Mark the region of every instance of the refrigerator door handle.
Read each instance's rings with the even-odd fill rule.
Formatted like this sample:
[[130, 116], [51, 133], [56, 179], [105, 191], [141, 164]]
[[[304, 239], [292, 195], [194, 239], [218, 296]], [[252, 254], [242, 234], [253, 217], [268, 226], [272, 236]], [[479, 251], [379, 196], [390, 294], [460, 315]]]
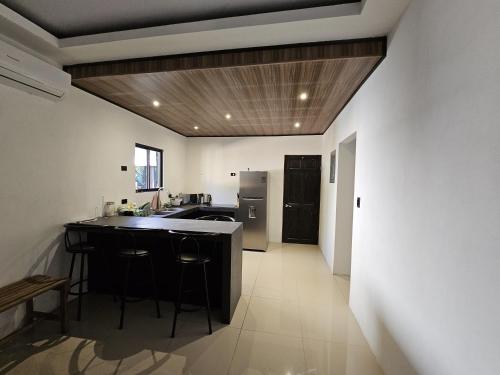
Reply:
[[254, 201], [260, 201], [264, 199], [262, 198], [240, 198], [241, 200]]

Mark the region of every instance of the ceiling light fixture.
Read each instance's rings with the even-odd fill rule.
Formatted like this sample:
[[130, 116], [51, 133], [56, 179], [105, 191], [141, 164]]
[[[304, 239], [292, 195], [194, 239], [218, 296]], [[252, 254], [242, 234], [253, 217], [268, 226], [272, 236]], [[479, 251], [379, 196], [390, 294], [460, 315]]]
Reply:
[[194, 129], [197, 130], [199, 129], [199, 126], [194, 126]]
[[300, 122], [296, 122], [294, 125], [295, 128], [300, 128], [301, 125]]
[[299, 97], [300, 99], [300, 100], [304, 101], [308, 99], [308, 94], [306, 92], [302, 92], [304, 93], [301, 93]]
[[160, 102], [156, 100], [155, 101], [154, 99], [153, 104], [155, 107], [159, 107], [160, 106]]
[[230, 120], [232, 116], [231, 115], [230, 113], [227, 113], [225, 116], [226, 119], [229, 120]]

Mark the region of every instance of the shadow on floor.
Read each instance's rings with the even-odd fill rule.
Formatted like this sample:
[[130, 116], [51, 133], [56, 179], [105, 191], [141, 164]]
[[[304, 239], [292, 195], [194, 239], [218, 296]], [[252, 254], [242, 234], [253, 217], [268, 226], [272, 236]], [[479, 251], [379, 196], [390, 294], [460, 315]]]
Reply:
[[[69, 337], [59, 334], [59, 323], [50, 321], [40, 321], [32, 327], [13, 336], [0, 346], [0, 374], [78, 374], [99, 373], [114, 374], [128, 370], [135, 374], [149, 374], [157, 370], [175, 357], [175, 353], [189, 347], [189, 355], [182, 356], [180, 366], [188, 368], [191, 360], [196, 360], [206, 350], [207, 340], [215, 340], [227, 326], [217, 322], [219, 318], [219, 312], [215, 310], [213, 320], [214, 335], [209, 336], [204, 309], [194, 313], [184, 313], [179, 315], [178, 326], [175, 340], [170, 338], [173, 310], [173, 304], [169, 302], [161, 302], [162, 319], [156, 318], [154, 301], [146, 301], [127, 305], [124, 330], [118, 330], [119, 316], [119, 303], [115, 303], [110, 295], [90, 295], [85, 298], [83, 318], [81, 322], [71, 320]], [[70, 318], [76, 317], [76, 300], [70, 303]]]

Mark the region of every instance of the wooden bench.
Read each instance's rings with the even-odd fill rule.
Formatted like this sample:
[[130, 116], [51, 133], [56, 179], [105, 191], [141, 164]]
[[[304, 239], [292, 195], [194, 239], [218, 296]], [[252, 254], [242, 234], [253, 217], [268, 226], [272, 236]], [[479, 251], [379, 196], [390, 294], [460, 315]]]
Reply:
[[70, 282], [68, 278], [57, 278], [44, 275], [36, 275], [5, 286], [0, 288], [0, 313], [26, 302], [26, 320], [31, 323], [35, 316], [53, 317], [55, 314], [43, 313], [34, 311], [34, 298], [48, 291], [53, 290], [59, 291], [60, 295], [60, 300], [59, 317], [61, 324], [61, 330], [63, 334], [67, 332], [68, 328], [68, 295], [70, 287]]

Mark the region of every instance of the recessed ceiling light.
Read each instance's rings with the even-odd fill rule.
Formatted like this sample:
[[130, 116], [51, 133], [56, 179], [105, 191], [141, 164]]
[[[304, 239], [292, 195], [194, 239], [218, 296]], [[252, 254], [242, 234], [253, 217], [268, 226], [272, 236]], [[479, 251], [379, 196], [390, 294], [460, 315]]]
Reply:
[[199, 129], [199, 126], [194, 126], [194, 129], [197, 130]]
[[230, 113], [227, 113], [225, 116], [226, 119], [229, 120], [230, 120], [232, 116], [231, 115]]
[[305, 92], [304, 92], [300, 94], [299, 98], [304, 101], [308, 99], [308, 94]]
[[155, 107], [159, 107], [160, 106], [160, 102], [156, 100], [155, 101], [154, 99], [153, 104]]
[[301, 125], [300, 122], [296, 122], [294, 125], [295, 128], [300, 128]]

